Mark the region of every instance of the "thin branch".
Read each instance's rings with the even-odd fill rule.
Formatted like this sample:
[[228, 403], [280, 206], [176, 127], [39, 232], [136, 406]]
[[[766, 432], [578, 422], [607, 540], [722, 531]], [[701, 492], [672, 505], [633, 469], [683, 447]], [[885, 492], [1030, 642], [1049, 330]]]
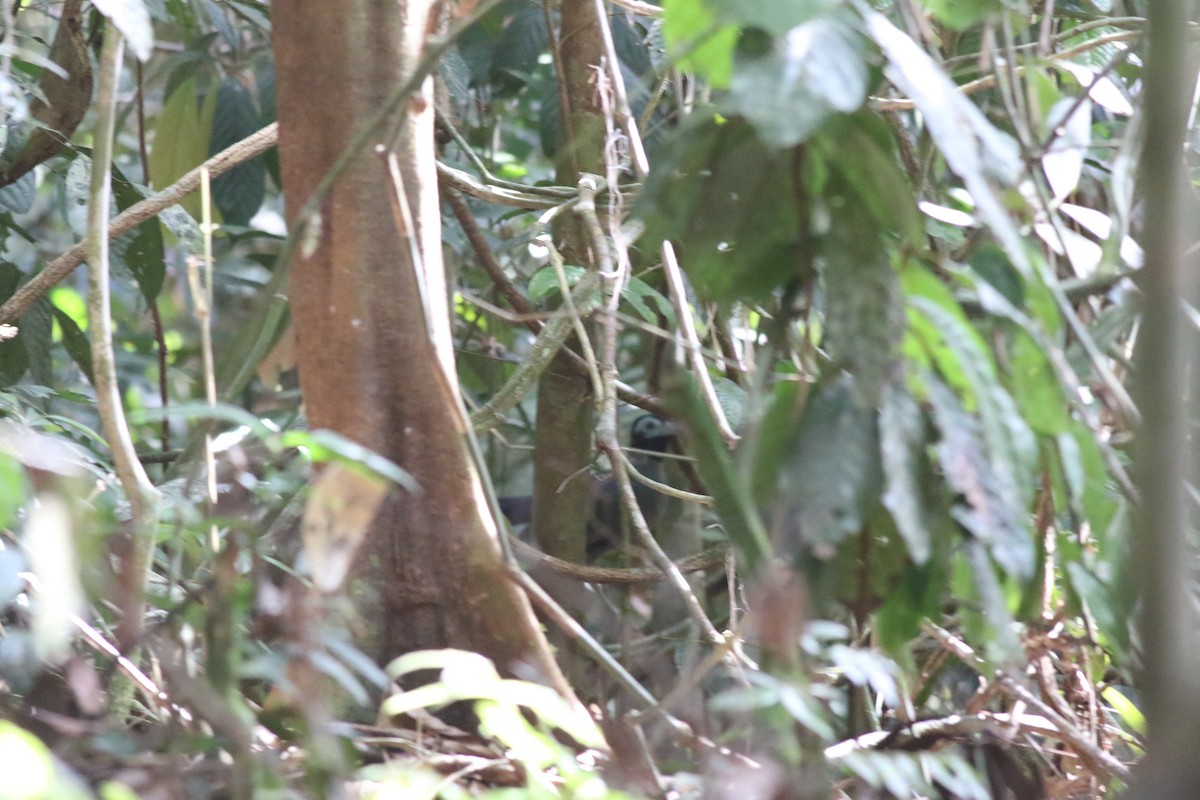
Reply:
[[[1049, 61], [1048, 66], [1054, 66], [1056, 62], [1066, 61], [1075, 56], [1105, 45], [1137, 39], [1142, 35], [1141, 31], [1126, 31], [1104, 35], [1059, 52]], [[893, 98], [873, 97], [869, 99], [872, 109], [880, 111], [904, 111], [916, 109], [916, 105], [913, 100], [906, 98]], [[958, 91], [964, 95], [970, 95], [994, 88], [997, 82], [997, 75], [990, 74], [958, 86]], [[1013, 65], [1013, 72], [1018, 75], [1025, 71], [1027, 65]]]
[[127, 616], [123, 623], [128, 633], [127, 641], [136, 641], [144, 604], [142, 596], [150, 568], [155, 538], [158, 493], [137, 457], [123, 409], [116, 372], [111, 311], [109, 261], [108, 216], [111, 205], [111, 177], [117, 85], [124, 51], [123, 37], [114, 25], [106, 22], [100, 62], [96, 107], [98, 120], [95, 129], [88, 215], [88, 240], [89, 284], [88, 299], [89, 331], [97, 409], [114, 460], [114, 469], [130, 507], [133, 544], [129, 578], [135, 582], [132, 606], [123, 610]]
[[[1025, 688], [1020, 682], [1004, 671], [996, 671], [995, 678], [1004, 692], [1034, 709], [1053, 725], [1062, 741], [1069, 745], [1094, 773], [1127, 780], [1130, 774], [1129, 768], [1088, 738], [1073, 722], [1060, 714], [1048, 704]], [[969, 645], [945, 629], [928, 622], [924, 627], [941, 645], [966, 664], [974, 666], [983, 666], [984, 662]]]
[[718, 430], [727, 445], [732, 445], [740, 439], [730, 425], [718, 398], [706, 363], [687, 299], [681, 271], [672, 244], [664, 240], [662, 247], [664, 270], [692, 368], [700, 388], [703, 399], [717, 425]]
[[580, 325], [580, 315], [589, 314], [598, 300], [599, 278], [593, 271], [584, 273], [573, 291], [565, 295], [570, 303], [569, 313], [555, 315], [543, 325], [527, 356], [504, 384], [485, 405], [470, 416], [471, 425], [476, 432], [485, 432], [503, 423], [507, 417], [507, 413], [523, 398], [542, 372], [547, 368], [575, 328]]
[[[509, 540], [518, 559], [533, 566], [547, 569], [557, 574], [583, 582], [598, 584], [637, 584], [669, 580], [669, 575], [657, 566], [645, 567], [613, 568], [582, 564], [551, 556], [515, 537]], [[680, 572], [686, 574], [710, 570], [725, 564], [728, 548], [722, 545], [709, 548], [694, 555], [680, 560], [674, 564]]]
[[[116, 239], [181, 201], [199, 188], [202, 169], [207, 169], [211, 176], [215, 177], [264, 152], [277, 143], [278, 123], [273, 123], [229, 147], [186, 174], [169, 187], [135, 204], [110, 221], [106, 220], [108, 239]], [[0, 308], [0, 322], [14, 322], [38, 300], [88, 258], [89, 236], [60, 255], [15, 292]]]
[[580, 201], [575, 209], [580, 218], [602, 275], [609, 286], [608, 313], [604, 322], [604, 334], [599, 373], [604, 382], [603, 407], [596, 433], [597, 444], [609, 457], [623, 507], [630, 517], [630, 524], [639, 544], [649, 552], [652, 562], [669, 577], [669, 584], [680, 593], [690, 614], [711, 643], [720, 645], [725, 640], [710, 620], [692, 589], [677, 567], [666, 554], [651, 532], [635, 495], [616, 435], [616, 396], [612, 388], [616, 373], [615, 359], [617, 342], [615, 308], [619, 300], [618, 274], [612, 267], [608, 246], [596, 214], [595, 199], [596, 178], [587, 176], [580, 180]]

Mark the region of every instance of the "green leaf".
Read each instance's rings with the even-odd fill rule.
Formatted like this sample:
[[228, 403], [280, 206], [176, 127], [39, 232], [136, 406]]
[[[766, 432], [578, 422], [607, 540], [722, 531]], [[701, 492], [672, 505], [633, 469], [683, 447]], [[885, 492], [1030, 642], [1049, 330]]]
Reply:
[[1026, 331], [1015, 331], [1009, 350], [1010, 387], [1022, 417], [1035, 432], [1052, 436], [1065, 431], [1071, 426], [1071, 418], [1067, 409], [1067, 401], [1055, 372], [1044, 351]]
[[1002, 0], [922, 0], [922, 4], [941, 22], [947, 26], [956, 30], [963, 31], [983, 21], [990, 16], [1002, 13], [1006, 10]]
[[925, 474], [923, 454], [926, 442], [925, 424], [920, 406], [903, 387], [891, 382], [883, 387], [879, 417], [881, 456], [885, 487], [882, 499], [884, 506], [892, 516], [914, 562], [922, 565], [929, 559], [931, 551], [930, 527], [925, 514], [922, 484], [922, 478]]
[[831, 121], [811, 140], [811, 145], [840, 175], [857, 202], [863, 204], [878, 227], [882, 230], [900, 237], [907, 244], [918, 250], [924, 246], [926, 233], [909, 178], [904, 173], [896, 155], [891, 132], [877, 115], [861, 113]]
[[721, 20], [730, 22], [744, 28], [758, 28], [775, 35], [783, 34], [838, 6], [837, 0], [741, 0], [736, 3], [731, 3], [708, 0], [707, 5], [712, 8]]
[[491, 65], [491, 79], [496, 85], [499, 96], [510, 96], [525, 86], [538, 64], [539, 57], [546, 50], [548, 41], [545, 16], [540, 6], [529, 3], [509, 16], [499, 37], [495, 41], [495, 47]]
[[738, 37], [737, 26], [719, 22], [718, 18], [703, 0], [663, 0], [663, 36], [668, 51], [681, 71], [693, 72], [706, 80], [715, 88], [723, 88], [729, 85], [733, 72], [733, 57]]
[[854, 398], [865, 408], [878, 405], [880, 390], [898, 357], [897, 346], [903, 339], [905, 321], [900, 296], [900, 287], [886, 250], [865, 210], [859, 204], [847, 202], [836, 212], [824, 247], [825, 335], [824, 345], [835, 364], [855, 375]]
[[[227, 225], [246, 225], [258, 210], [264, 200], [266, 166], [262, 157], [258, 156], [216, 177], [212, 182], [213, 201]], [[210, 157], [259, 130], [261, 117], [249, 93], [238, 80], [230, 77], [223, 80], [219, 86], [208, 151]]]
[[53, 320], [50, 301], [43, 297], [34, 302], [18, 321], [20, 332], [19, 340], [23, 343], [28, 356], [30, 380], [37, 384], [49, 386], [55, 383], [53, 367]]
[[[0, 386], [7, 387], [18, 383], [29, 367], [29, 356], [23, 339], [24, 330], [19, 337], [0, 341]], [[19, 268], [11, 263], [0, 262], [0, 297], [7, 298], [11, 297], [18, 287], [22, 274]]]
[[85, 375], [89, 383], [93, 383], [93, 371], [90, 345], [87, 336], [72, 317], [60, 308], [53, 306], [54, 319], [58, 322], [62, 334], [63, 344], [68, 354]]
[[[622, 294], [622, 299], [634, 308], [637, 313], [648, 323], [657, 323], [659, 313], [666, 319], [668, 329], [673, 329], [675, 325], [675, 311], [670, 301], [661, 293], [639, 278], [631, 277], [628, 281]], [[656, 309], [651, 308], [652, 304]]]
[[682, 386], [674, 393], [674, 403], [680, 412], [679, 417], [687, 422], [691, 454], [696, 457], [696, 468], [714, 500], [717, 511], [727, 535], [745, 559], [748, 574], [754, 574], [760, 565], [772, 557], [772, 548], [749, 486], [735, 466], [710, 414], [692, 379], [685, 375]]
[[787, 31], [762, 52], [743, 41], [735, 54], [735, 67], [730, 84], [729, 107], [752, 122], [765, 143], [772, 147], [787, 148], [803, 141], [834, 112], [848, 113], [859, 109], [866, 97], [868, 73], [865, 42], [843, 15], [834, 13], [814, 18]]
[[855, 391], [851, 377], [844, 375], [835, 382], [819, 387], [808, 400], [795, 434], [791, 458], [784, 464], [778, 479], [785, 517], [784, 534], [793, 558], [811, 554], [820, 560], [832, 558], [838, 545], [846, 535], [858, 532], [871, 505], [879, 499], [882, 486], [877, 417], [874, 409], [864, 409], [854, 398]]
[[794, 153], [776, 153], [767, 149], [745, 122], [702, 119], [688, 125], [675, 136], [668, 151], [658, 154], [634, 212], [647, 222], [642, 244], [648, 248], [665, 239], [677, 243], [681, 262], [704, 300], [759, 300], [798, 276], [799, 213], [796, 202], [796, 164]]
[[[557, 272], [553, 265], [548, 265], [537, 271], [529, 280], [528, 291], [530, 299], [536, 301], [553, 293], [559, 292], [560, 286]], [[563, 272], [569, 286], [573, 286], [585, 272], [583, 267], [571, 265], [564, 265]]]
[[996, 463], [1005, 461], [991, 453], [979, 419], [968, 413], [954, 393], [934, 376], [928, 376], [926, 382], [933, 411], [933, 418], [941, 434], [935, 450], [948, 483], [960, 496], [962, 504], [952, 509], [952, 515], [970, 534], [990, 549], [992, 556], [1010, 574], [1023, 579], [1032, 576], [1034, 548], [1021, 493], [1015, 483], [1026, 478], [1032, 472], [1026, 468], [1014, 473], [999, 474]]
[[[112, 257], [126, 267], [133, 275], [146, 302], [152, 305], [161, 290], [165, 272], [165, 262], [162, 229], [157, 219], [148, 219], [133, 230], [111, 243]], [[140, 201], [149, 194], [130, 182], [114, 167], [111, 180], [114, 197], [118, 209], [123, 211]]]
[[[200, 80], [195, 74], [182, 82], [170, 93], [157, 119], [149, 161], [150, 176], [155, 187], [160, 188], [168, 186], [204, 161], [208, 154], [217, 97], [217, 93], [211, 83], [202, 104], [200, 98]], [[181, 205], [195, 218], [200, 218], [200, 194], [194, 193], [181, 201]]]
[[24, 214], [31, 208], [36, 192], [36, 180], [34, 171], [30, 171], [17, 180], [0, 188], [0, 211], [6, 211], [16, 214]]

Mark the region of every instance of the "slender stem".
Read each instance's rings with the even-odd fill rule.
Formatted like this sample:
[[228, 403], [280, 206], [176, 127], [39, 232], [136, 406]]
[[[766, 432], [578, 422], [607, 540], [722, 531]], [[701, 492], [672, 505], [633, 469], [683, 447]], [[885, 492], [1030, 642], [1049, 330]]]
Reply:
[[157, 492], [137, 457], [124, 413], [116, 374], [110, 294], [108, 216], [111, 205], [111, 168], [113, 151], [117, 85], [124, 52], [124, 41], [115, 26], [106, 23], [101, 54], [96, 105], [97, 122], [95, 130], [88, 216], [88, 296], [89, 330], [97, 406], [104, 434], [112, 451], [115, 471], [130, 506], [134, 539], [130, 578], [137, 582], [133, 606], [124, 610], [127, 616], [124, 624], [132, 642], [140, 626], [143, 604], [141, 597], [151, 562], [157, 513]]

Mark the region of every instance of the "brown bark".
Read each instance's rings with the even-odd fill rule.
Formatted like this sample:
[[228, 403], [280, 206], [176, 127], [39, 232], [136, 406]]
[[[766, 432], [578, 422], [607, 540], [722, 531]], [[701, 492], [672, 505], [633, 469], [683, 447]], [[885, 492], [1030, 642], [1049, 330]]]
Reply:
[[[360, 647], [381, 663], [413, 649], [455, 647], [477, 651], [493, 659], [502, 673], [551, 683], [568, 693], [524, 596], [506, 577], [493, 522], [483, 509], [479, 478], [454, 424], [455, 409], [445, 387], [457, 392], [441, 246], [433, 132], [432, 82], [427, 80], [421, 93], [410, 100], [405, 118], [385, 129], [399, 132], [393, 144], [398, 157], [420, 257], [416, 260], [395, 226], [389, 198], [391, 183], [381, 159], [370, 152], [360, 153], [321, 205], [316, 249], [299, 247], [292, 266], [290, 293], [301, 382], [311, 428], [331, 428], [395, 461], [411, 473], [424, 489], [418, 496], [394, 493], [384, 504], [359, 555], [350, 592], [357, 608]], [[290, 222], [362, 122], [380, 108], [388, 94], [418, 62], [432, 4], [427, 0], [345, 0], [338, 3], [276, 0], [273, 13], [280, 124], [280, 157]], [[428, 308], [423, 309], [417, 270], [423, 270]]]
[[[584, 472], [593, 459], [591, 441], [593, 396], [588, 378], [572, 368], [569, 355], [562, 352], [542, 375], [537, 396], [538, 429], [534, 453], [534, 508], [532, 528], [540, 547], [548, 554], [568, 561], [584, 561], [591, 482]], [[559, 74], [560, 118], [562, 134], [557, 157], [557, 181], [563, 185], [575, 186], [581, 173], [604, 174], [604, 121], [595, 94], [594, 70], [604, 51], [593, 4], [584, 2], [562, 3], [560, 31], [555, 49], [555, 64]], [[594, 268], [575, 215], [563, 214], [553, 231], [566, 263]]]

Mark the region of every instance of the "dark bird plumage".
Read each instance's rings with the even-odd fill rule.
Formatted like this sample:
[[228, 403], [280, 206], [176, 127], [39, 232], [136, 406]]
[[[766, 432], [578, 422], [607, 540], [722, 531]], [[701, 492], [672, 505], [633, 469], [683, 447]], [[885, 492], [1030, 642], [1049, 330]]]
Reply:
[[[663, 482], [662, 454], [667, 453], [678, 432], [677, 425], [647, 413], [635, 419], [630, 430], [630, 442], [629, 461], [642, 475], [656, 481]], [[615, 479], [610, 476], [593, 480], [591, 508], [587, 531], [589, 557], [595, 557], [622, 540], [623, 511]], [[532, 498], [528, 496], [499, 497], [500, 509], [514, 526], [526, 525], [532, 520]], [[640, 507], [648, 522], [655, 519], [664, 499], [661, 494], [634, 480], [633, 487]]]

